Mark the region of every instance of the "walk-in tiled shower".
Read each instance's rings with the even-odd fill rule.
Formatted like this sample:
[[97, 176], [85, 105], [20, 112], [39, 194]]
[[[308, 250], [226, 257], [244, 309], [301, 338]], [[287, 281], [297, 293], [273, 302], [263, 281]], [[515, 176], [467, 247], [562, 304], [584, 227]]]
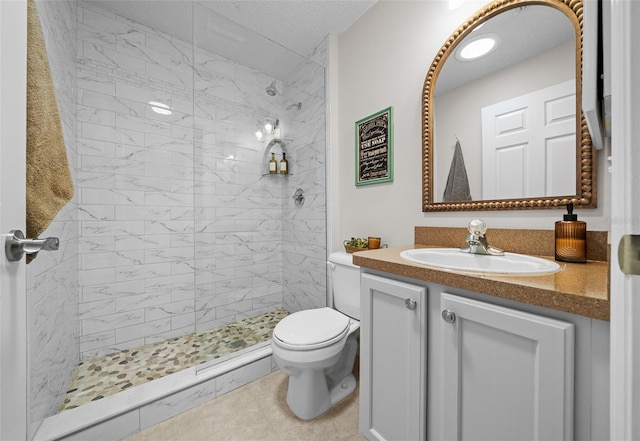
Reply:
[[[61, 237], [61, 252], [40, 256], [28, 266], [30, 329], [30, 430], [35, 431], [41, 420], [59, 410], [75, 367], [120, 351], [135, 352], [187, 338], [203, 347], [224, 346], [209, 340], [216, 331], [261, 317], [273, 321], [284, 313], [324, 305], [326, 272], [325, 122], [324, 43], [309, 60], [297, 55], [296, 66], [283, 75], [265, 71], [216, 52], [216, 42], [230, 33], [215, 26], [226, 21], [205, 7], [207, 2], [189, 4], [192, 28], [190, 42], [100, 7], [96, 2], [38, 2], [75, 185], [75, 197], [44, 235]], [[265, 176], [268, 138], [257, 140], [256, 128], [278, 118], [290, 169], [289, 176]], [[304, 204], [297, 207], [293, 198], [296, 189], [304, 190]], [[236, 25], [237, 36], [250, 32]], [[276, 94], [266, 93], [273, 83]]]

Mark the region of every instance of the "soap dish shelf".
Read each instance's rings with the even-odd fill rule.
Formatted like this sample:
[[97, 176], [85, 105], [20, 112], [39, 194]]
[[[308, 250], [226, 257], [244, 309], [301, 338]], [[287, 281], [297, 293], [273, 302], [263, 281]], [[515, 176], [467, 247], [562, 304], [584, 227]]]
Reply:
[[[268, 165], [269, 155], [272, 151], [274, 146], [280, 146], [280, 151], [284, 153], [286, 152], [285, 146], [293, 140], [289, 139], [274, 138], [268, 143], [264, 151], [263, 158], [263, 163]], [[283, 173], [285, 174], [277, 173], [269, 173], [267, 167], [267, 171], [262, 173], [262, 176], [279, 175], [291, 175], [291, 173]]]

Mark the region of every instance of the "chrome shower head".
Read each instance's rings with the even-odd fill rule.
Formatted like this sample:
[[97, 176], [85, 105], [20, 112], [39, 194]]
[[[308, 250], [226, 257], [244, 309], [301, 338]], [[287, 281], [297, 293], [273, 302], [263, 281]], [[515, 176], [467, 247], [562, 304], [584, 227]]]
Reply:
[[294, 108], [298, 108], [296, 109], [299, 110], [302, 108], [302, 103], [300, 102], [296, 103], [295, 103], [288, 106], [285, 110], [287, 110], [287, 111]]
[[275, 96], [277, 92], [275, 84], [275, 81], [273, 81], [266, 89], [267, 94], [270, 96]]

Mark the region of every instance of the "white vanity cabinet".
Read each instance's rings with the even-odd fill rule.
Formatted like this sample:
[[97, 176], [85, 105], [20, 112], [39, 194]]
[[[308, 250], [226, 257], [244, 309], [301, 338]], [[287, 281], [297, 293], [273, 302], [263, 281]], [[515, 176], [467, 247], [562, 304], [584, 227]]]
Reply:
[[609, 323], [599, 320], [427, 282], [365, 269], [361, 275], [360, 416], [360, 433], [369, 440], [565, 440], [578, 439], [582, 441], [607, 439], [609, 431]]
[[574, 325], [569, 323], [442, 292], [441, 299], [443, 366], [443, 439], [449, 440], [573, 440]]
[[426, 439], [426, 333], [427, 307], [426, 288], [363, 273], [361, 279], [360, 377], [360, 432], [369, 440], [417, 441]]

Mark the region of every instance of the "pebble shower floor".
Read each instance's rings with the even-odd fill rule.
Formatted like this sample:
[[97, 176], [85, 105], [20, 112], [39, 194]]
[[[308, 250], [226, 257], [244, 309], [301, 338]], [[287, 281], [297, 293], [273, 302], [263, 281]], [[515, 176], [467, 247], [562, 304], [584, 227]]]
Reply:
[[77, 367], [68, 390], [60, 407], [59, 411], [69, 410], [127, 389], [231, 353], [270, 339], [274, 328], [278, 322], [288, 314], [287, 310], [279, 309], [259, 316], [224, 325], [198, 334], [194, 333], [122, 351], [82, 362]]

